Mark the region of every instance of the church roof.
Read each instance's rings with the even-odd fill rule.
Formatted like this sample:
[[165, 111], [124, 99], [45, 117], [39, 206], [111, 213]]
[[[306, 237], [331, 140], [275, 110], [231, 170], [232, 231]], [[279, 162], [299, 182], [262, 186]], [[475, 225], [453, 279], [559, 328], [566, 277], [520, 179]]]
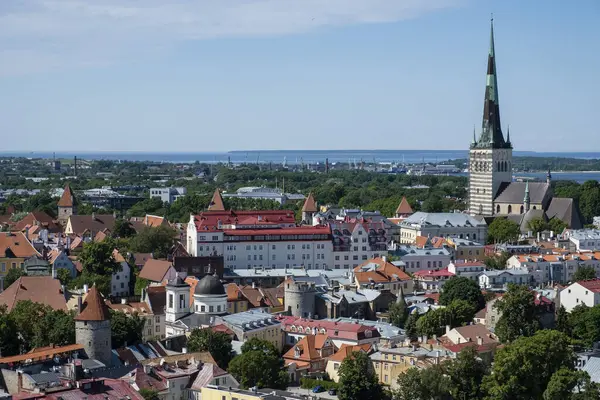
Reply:
[[491, 23], [490, 44], [488, 59], [487, 73], [482, 126], [482, 130], [478, 141], [473, 141], [472, 148], [511, 148], [510, 139], [505, 140], [502, 132], [499, 108], [499, 102], [494, 42], [493, 19]]
[[529, 187], [529, 196], [531, 204], [541, 204], [548, 193], [550, 189], [550, 185], [548, 183], [536, 182], [529, 182], [528, 186], [525, 182], [503, 182], [500, 186], [494, 202], [497, 203], [522, 204], [525, 196], [526, 185]]
[[546, 213], [549, 219], [554, 218], [558, 218], [567, 224], [570, 229], [579, 229], [583, 228], [583, 220], [580, 214], [579, 209], [575, 200], [570, 198], [552, 198]]
[[210, 211], [225, 211], [225, 208], [221, 194], [218, 188], [217, 188], [214, 193], [212, 198], [209, 204], [208, 209]]
[[529, 222], [536, 219], [543, 219], [545, 222], [548, 219], [545, 212], [540, 209], [531, 209], [525, 213], [520, 223], [520, 229], [522, 233], [525, 233], [531, 231], [531, 229], [529, 226]]
[[406, 198], [407, 197], [402, 197], [401, 201], [399, 205], [396, 210], [396, 214], [401, 215], [402, 215], [409, 214], [407, 215], [413, 214], [414, 211], [408, 202]]

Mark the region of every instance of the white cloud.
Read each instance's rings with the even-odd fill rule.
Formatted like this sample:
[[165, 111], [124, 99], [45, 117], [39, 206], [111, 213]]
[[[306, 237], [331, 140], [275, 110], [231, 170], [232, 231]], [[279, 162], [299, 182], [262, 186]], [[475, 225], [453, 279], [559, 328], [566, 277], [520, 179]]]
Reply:
[[389, 22], [415, 17], [440, 9], [455, 6], [463, 0], [1, 0], [0, 5], [0, 75], [30, 73], [49, 69], [103, 64], [175, 44], [182, 41], [226, 37], [265, 36], [301, 33], [329, 26]]

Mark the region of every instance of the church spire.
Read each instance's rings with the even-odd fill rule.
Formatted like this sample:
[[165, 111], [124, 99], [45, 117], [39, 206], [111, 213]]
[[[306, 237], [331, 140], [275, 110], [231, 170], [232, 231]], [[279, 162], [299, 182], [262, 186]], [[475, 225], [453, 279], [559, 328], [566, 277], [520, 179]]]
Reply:
[[484, 148], [511, 148], [510, 141], [505, 141], [501, 128], [500, 116], [496, 66], [495, 59], [494, 33], [493, 26], [493, 19], [492, 17], [490, 32], [490, 44], [488, 56], [486, 84], [482, 125], [482, 129], [479, 140], [475, 147]]
[[530, 194], [529, 190], [528, 181], [526, 181], [525, 191], [524, 198], [524, 208], [525, 212], [529, 211], [530, 207]]

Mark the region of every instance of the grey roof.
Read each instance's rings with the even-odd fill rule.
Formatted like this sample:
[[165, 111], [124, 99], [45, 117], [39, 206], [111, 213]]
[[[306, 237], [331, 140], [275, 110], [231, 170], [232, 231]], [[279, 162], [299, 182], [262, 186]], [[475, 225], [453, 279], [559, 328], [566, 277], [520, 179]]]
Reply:
[[547, 222], [547, 217], [545, 212], [540, 209], [532, 209], [532, 208], [524, 214], [521, 220], [520, 225], [520, 229], [522, 233], [526, 233], [530, 231], [529, 222], [536, 219], [541, 219]]
[[[494, 202], [502, 203], [519, 204], [523, 203], [525, 195], [525, 190], [527, 182], [503, 182], [500, 186], [496, 195]], [[549, 183], [535, 182], [528, 182], [530, 202], [531, 203], [541, 204], [549, 193], [550, 187]]]
[[280, 321], [276, 320], [273, 315], [258, 309], [255, 309], [247, 311], [220, 317], [227, 324], [246, 331], [262, 328], [268, 326], [281, 325]]
[[583, 220], [581, 216], [579, 208], [575, 200], [570, 198], [552, 198], [547, 210], [546, 213], [549, 219], [553, 218], [557, 218], [563, 221], [572, 229], [579, 229], [583, 228]]
[[478, 242], [472, 240], [466, 239], [452, 237], [454, 238], [451, 239], [454, 244], [458, 246], [484, 246], [484, 245]]
[[201, 295], [226, 295], [224, 286], [217, 275], [208, 274], [203, 277], [198, 283], [195, 288], [194, 294]]
[[401, 222], [401, 225], [405, 226], [409, 226], [414, 224], [424, 226], [428, 225], [437, 226], [462, 227], [473, 226], [471, 227], [486, 225], [485, 222], [479, 220], [467, 214], [461, 213], [435, 213], [417, 212], [412, 215]]
[[378, 296], [381, 293], [377, 290], [363, 289], [361, 291], [345, 290], [340, 290], [333, 293], [321, 293], [316, 295], [324, 300], [329, 301], [338, 305], [344, 297], [349, 304], [364, 303], [370, 301]]
[[600, 358], [598, 357], [591, 357], [587, 362], [582, 369], [582, 370], [586, 372], [590, 375], [591, 381], [596, 383], [600, 383]]
[[600, 239], [600, 230], [596, 229], [580, 229], [578, 230], [573, 230], [569, 232], [569, 236], [572, 238], [579, 240]]
[[414, 245], [408, 245], [398, 244], [394, 250], [394, 254], [402, 257], [419, 256], [432, 255], [437, 255], [450, 256], [450, 252], [445, 248], [419, 248]]
[[512, 268], [514, 269], [500, 270], [489, 270], [483, 271], [478, 274], [483, 275], [485, 275], [489, 277], [495, 277], [503, 274], [506, 273], [510, 275], [525, 275], [529, 274], [527, 268]]
[[29, 376], [38, 384], [54, 382], [59, 382], [60, 380], [60, 375], [54, 372], [41, 372], [43, 373], [33, 374]]

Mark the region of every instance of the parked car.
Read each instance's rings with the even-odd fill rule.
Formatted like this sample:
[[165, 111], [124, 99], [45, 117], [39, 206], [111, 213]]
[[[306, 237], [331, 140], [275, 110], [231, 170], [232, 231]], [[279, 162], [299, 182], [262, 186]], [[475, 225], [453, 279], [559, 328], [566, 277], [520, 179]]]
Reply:
[[313, 394], [314, 393], [319, 393], [324, 391], [324, 388], [320, 385], [318, 385], [316, 386], [312, 389]]
[[336, 395], [337, 393], [336, 389], [335, 388], [331, 388], [330, 390], [329, 388], [328, 394], [331, 395]]

